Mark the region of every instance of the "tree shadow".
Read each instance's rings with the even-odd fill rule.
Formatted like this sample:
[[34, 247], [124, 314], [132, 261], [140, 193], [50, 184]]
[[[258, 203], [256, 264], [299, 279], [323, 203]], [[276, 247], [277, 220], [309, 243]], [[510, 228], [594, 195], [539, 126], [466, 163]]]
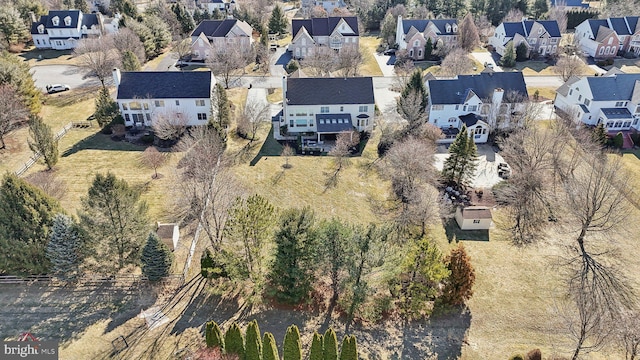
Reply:
[[396, 59], [396, 55], [391, 55], [387, 61], [386, 65], [395, 65]]
[[454, 217], [449, 218], [443, 218], [442, 223], [445, 230], [445, 234], [449, 243], [463, 241], [490, 241], [489, 230], [462, 230], [458, 225]]
[[133, 144], [126, 141], [113, 141], [110, 136], [98, 132], [90, 136], [81, 140], [63, 152], [61, 157], [67, 157], [77, 153], [83, 150], [103, 150], [126, 151], [144, 151], [147, 147]]
[[273, 136], [273, 125], [270, 130], [257, 155], [250, 161], [250, 166], [255, 166], [259, 162], [262, 157], [271, 156], [278, 156], [282, 153], [283, 147]]
[[284, 51], [280, 57], [276, 60], [275, 65], [280, 65], [284, 68], [286, 69], [287, 64], [292, 60], [292, 55], [290, 52], [286, 51]]
[[18, 56], [22, 58], [26, 61], [33, 60], [40, 61], [48, 59], [55, 59], [63, 57], [67, 57], [72, 56], [72, 50], [64, 50], [42, 49], [34, 48], [34, 49], [21, 53]]

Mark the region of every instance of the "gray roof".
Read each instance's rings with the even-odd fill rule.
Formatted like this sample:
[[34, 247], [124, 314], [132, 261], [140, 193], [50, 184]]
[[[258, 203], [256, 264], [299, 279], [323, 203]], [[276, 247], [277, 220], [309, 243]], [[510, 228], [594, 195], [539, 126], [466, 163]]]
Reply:
[[626, 108], [602, 108], [601, 110], [603, 114], [608, 118], [606, 119], [630, 119], [633, 117], [629, 110]]
[[212, 84], [212, 76], [210, 71], [140, 71], [138, 72], [122, 72], [120, 85], [117, 90], [117, 99], [130, 99], [139, 98], [162, 99], [185, 99], [189, 98], [198, 99], [209, 98]]
[[204, 20], [195, 28], [191, 34], [191, 36], [199, 36], [202, 32], [208, 37], [223, 37], [227, 35], [230, 30], [231, 30], [238, 20], [236, 19], [226, 19], [222, 20]]
[[428, 80], [431, 104], [464, 104], [469, 91], [471, 90], [481, 99], [491, 99], [496, 88], [504, 89], [505, 94], [515, 92], [525, 97], [529, 97], [522, 72], [495, 72], [493, 73], [483, 73], [472, 75], [461, 75], [456, 79]]
[[[576, 7], [589, 8], [589, 3], [583, 3], [582, 0], [563, 0], [564, 6], [569, 7]], [[556, 6], [556, 0], [551, 0], [551, 6]]]
[[344, 131], [352, 130], [354, 128], [353, 125], [350, 114], [346, 113], [347, 114], [316, 114], [316, 131], [320, 133], [338, 133]]
[[552, 37], [561, 37], [560, 31], [556, 20], [540, 20], [536, 21], [530, 20], [526, 20], [521, 22], [507, 22], [503, 23], [505, 31], [505, 35], [508, 37], [514, 37], [517, 33], [527, 38], [530, 33], [531, 29], [536, 22], [542, 25], [547, 33]]
[[292, 33], [294, 37], [296, 36], [302, 27], [305, 27], [308, 33], [312, 36], [330, 36], [342, 18], [349, 25], [354, 32], [355, 37], [359, 35], [357, 17], [352, 16], [350, 17], [333, 17], [321, 18], [299, 19], [292, 19]]
[[595, 77], [586, 77], [593, 96], [593, 101], [611, 101], [630, 100], [632, 96], [636, 80], [640, 80], [640, 74], [618, 74], [614, 76], [605, 77], [601, 76]]
[[[48, 15], [42, 15], [39, 20], [31, 23], [31, 34], [39, 34], [37, 28], [41, 23], [45, 28], [64, 29], [73, 29], [78, 28], [78, 23], [81, 12], [78, 10], [55, 10], [51, 11], [50, 10]], [[79, 25], [89, 28], [94, 25], [99, 25], [97, 14], [91, 13], [93, 14], [82, 14], [82, 23]], [[59, 19], [59, 26], [54, 26], [51, 19], [57, 15]], [[64, 20], [68, 15], [71, 19], [70, 26], [66, 26]]]
[[90, 29], [93, 25], [99, 25], [97, 14], [93, 13], [89, 14], [83, 14], [83, 17], [81, 26], [85, 26]]
[[457, 24], [457, 19], [402, 19], [403, 32], [406, 34], [408, 33], [411, 27], [415, 27], [419, 32], [423, 32], [431, 21], [438, 29], [442, 34], [446, 34], [446, 24], [451, 24], [449, 25]]
[[610, 28], [612, 28], [617, 34], [618, 35], [630, 35], [631, 33], [628, 28], [627, 24], [624, 18], [620, 17], [616, 18], [610, 18], [608, 19], [611, 25]]
[[606, 19], [588, 19], [587, 21], [592, 31], [594, 38], [596, 37], [600, 26], [603, 26], [608, 28], [608, 23]]
[[459, 119], [468, 127], [472, 126], [476, 124], [477, 124], [478, 120], [483, 120], [478, 115], [471, 113], [465, 115], [459, 116]]
[[286, 97], [289, 105], [309, 105], [352, 104], [375, 104], [372, 77], [356, 77], [354, 78], [287, 78], [287, 88]]

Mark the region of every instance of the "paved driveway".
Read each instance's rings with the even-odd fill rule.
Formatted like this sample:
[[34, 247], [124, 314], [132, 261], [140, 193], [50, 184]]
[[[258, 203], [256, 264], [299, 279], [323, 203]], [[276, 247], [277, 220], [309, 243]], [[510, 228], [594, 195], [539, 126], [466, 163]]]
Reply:
[[488, 52], [472, 52], [471, 55], [475, 59], [482, 64], [493, 64], [493, 70], [497, 72], [499, 72], [504, 71], [497, 64], [494, 58], [493, 57], [492, 53]]
[[395, 57], [384, 55], [380, 53], [374, 52], [373, 55], [377, 62], [382, 72], [385, 77], [395, 76], [394, 65], [395, 61]]
[[[489, 188], [504, 180], [497, 175], [497, 164], [504, 161], [503, 157], [496, 153], [493, 147], [487, 144], [477, 144], [478, 152], [479, 156], [478, 160], [478, 164], [472, 185], [475, 188]], [[442, 170], [445, 159], [449, 157], [448, 151], [446, 146], [440, 145], [435, 156], [435, 166], [438, 170]]]
[[[44, 91], [47, 84], [66, 84], [72, 89], [87, 86], [95, 86], [100, 85], [100, 82], [94, 77], [85, 78], [86, 71], [79, 67], [67, 65], [44, 65], [42, 66], [35, 66], [31, 68], [33, 74], [33, 78], [36, 86]], [[110, 76], [108, 80], [110, 82]]]

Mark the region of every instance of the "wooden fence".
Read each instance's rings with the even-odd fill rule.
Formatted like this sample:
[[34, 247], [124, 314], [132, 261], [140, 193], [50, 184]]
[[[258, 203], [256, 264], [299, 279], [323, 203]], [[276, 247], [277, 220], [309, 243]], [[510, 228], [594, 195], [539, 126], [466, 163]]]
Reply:
[[[143, 275], [128, 274], [109, 276], [110, 275], [91, 274], [87, 275], [83, 275], [72, 282], [79, 285], [88, 286], [115, 285], [131, 285], [142, 282], [147, 282], [149, 281], [147, 277]], [[22, 277], [10, 275], [0, 275], [0, 284], [23, 284], [42, 283], [48, 285], [65, 284], [68, 283], [54, 276], [48, 275], [33, 275]], [[160, 282], [169, 282], [178, 281], [181, 286], [184, 282], [183, 276], [178, 274], [179, 275], [170, 275], [164, 278]]]
[[[57, 141], [66, 135], [68, 131], [74, 128], [87, 128], [92, 127], [92, 123], [89, 121], [82, 121], [80, 122], [71, 122], [66, 125], [55, 135], [54, 139]], [[18, 176], [22, 176], [30, 167], [34, 165], [41, 156], [40, 152], [35, 152], [31, 157], [20, 169], [14, 173]]]

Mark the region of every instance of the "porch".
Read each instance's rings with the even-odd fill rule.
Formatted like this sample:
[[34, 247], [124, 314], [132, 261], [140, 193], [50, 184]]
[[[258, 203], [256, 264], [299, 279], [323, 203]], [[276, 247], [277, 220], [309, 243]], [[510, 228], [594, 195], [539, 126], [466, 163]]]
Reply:
[[327, 153], [336, 146], [336, 140], [321, 140], [319, 141], [311, 139], [303, 139], [300, 146], [300, 150], [302, 154], [314, 154]]

